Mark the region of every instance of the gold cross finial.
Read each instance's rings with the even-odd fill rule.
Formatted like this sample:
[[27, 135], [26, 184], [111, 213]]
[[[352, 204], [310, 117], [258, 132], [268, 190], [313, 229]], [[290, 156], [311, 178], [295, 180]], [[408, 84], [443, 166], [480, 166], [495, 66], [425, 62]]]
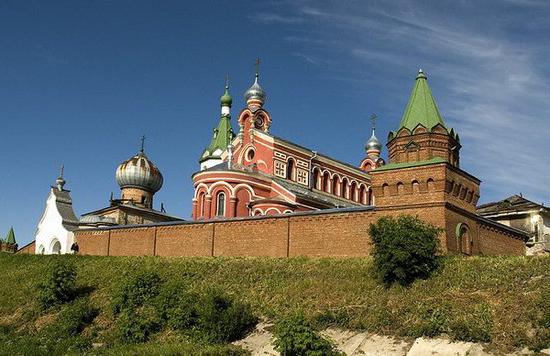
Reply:
[[225, 87], [225, 89], [229, 89], [229, 76], [230, 75], [226, 74]]
[[141, 138], [141, 148], [140, 152], [144, 152], [144, 143], [146, 138], [144, 134]]

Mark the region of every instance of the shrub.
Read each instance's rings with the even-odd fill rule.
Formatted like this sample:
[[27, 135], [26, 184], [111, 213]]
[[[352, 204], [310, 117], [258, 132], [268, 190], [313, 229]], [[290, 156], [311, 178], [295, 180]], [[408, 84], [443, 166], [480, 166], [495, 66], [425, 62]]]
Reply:
[[117, 321], [117, 329], [120, 340], [126, 343], [138, 343], [147, 341], [150, 335], [159, 329], [160, 323], [155, 309], [151, 307], [143, 307], [135, 310], [125, 310], [119, 314], [119, 317]]
[[440, 229], [414, 217], [404, 215], [397, 218], [387, 217], [382, 217], [374, 224], [370, 225], [370, 235], [374, 244], [373, 253], [374, 272], [377, 278], [382, 282], [387, 285], [397, 282], [402, 285], [408, 285], [420, 278], [427, 278], [438, 266], [438, 259], [436, 255], [438, 243], [438, 236]]
[[88, 299], [80, 299], [64, 308], [61, 312], [58, 319], [57, 326], [62, 333], [73, 336], [78, 334], [95, 319], [98, 314], [98, 310], [92, 307]]
[[57, 305], [69, 302], [73, 300], [77, 294], [76, 283], [76, 272], [74, 267], [63, 260], [57, 260], [47, 275], [45, 280], [38, 285], [38, 299], [42, 308], [47, 309]]
[[209, 290], [203, 297], [198, 308], [198, 313], [199, 317], [198, 324], [198, 328], [203, 337], [210, 342], [219, 343], [225, 343], [237, 340], [245, 336], [258, 321], [253, 315], [249, 305], [234, 300], [228, 296], [216, 290]]
[[276, 323], [274, 331], [275, 341], [274, 340], [275, 349], [283, 355], [297, 355], [295, 356], [306, 355], [310, 356], [319, 355], [338, 355], [340, 354], [335, 347], [330, 341], [323, 338], [315, 331], [309, 322], [305, 319], [303, 315], [296, 315], [286, 320], [282, 320]]
[[152, 301], [159, 293], [162, 281], [157, 273], [149, 271], [143, 271], [126, 280], [116, 291], [112, 303], [113, 311], [117, 314], [125, 310], [132, 310], [147, 303]]
[[173, 285], [172, 286], [164, 287], [161, 291], [155, 302], [158, 314], [162, 321], [175, 330], [185, 330], [195, 326], [197, 324], [199, 317], [197, 309], [199, 302], [199, 298], [196, 294], [188, 293], [182, 285]]

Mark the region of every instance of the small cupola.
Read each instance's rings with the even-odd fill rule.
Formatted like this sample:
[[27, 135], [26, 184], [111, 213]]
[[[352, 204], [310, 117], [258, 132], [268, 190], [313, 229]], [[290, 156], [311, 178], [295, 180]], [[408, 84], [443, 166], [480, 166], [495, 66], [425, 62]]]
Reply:
[[265, 102], [266, 98], [266, 94], [265, 92], [258, 82], [259, 78], [259, 66], [260, 60], [259, 62], [259, 58], [256, 62], [256, 69], [255, 78], [254, 82], [250, 88], [245, 92], [244, 97], [248, 107], [251, 109], [261, 108]]

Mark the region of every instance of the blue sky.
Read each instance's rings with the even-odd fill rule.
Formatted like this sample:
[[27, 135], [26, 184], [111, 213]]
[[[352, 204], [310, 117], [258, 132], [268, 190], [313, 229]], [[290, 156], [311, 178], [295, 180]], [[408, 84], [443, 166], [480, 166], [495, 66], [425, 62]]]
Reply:
[[461, 134], [461, 167], [482, 180], [482, 203], [520, 192], [534, 200], [550, 203], [550, 194], [547, 184], [550, 173], [550, 66], [550, 2], [545, 0], [457, 1], [135, 1], [4, 1], [0, 2], [0, 115], [2, 142], [0, 158], [0, 234], [5, 234], [13, 224], [20, 245], [31, 241], [49, 190], [63, 164], [77, 215], [107, 206], [110, 192], [119, 193], [113, 175], [118, 164], [138, 151], [140, 135], [147, 135], [146, 152], [162, 171], [166, 182], [154, 201], [157, 206], [163, 201], [168, 212], [183, 217], [190, 217], [192, 192], [191, 174], [198, 169], [197, 160], [219, 118], [219, 100], [227, 72], [230, 77], [234, 119], [244, 105], [242, 94], [252, 82], [256, 56], [262, 59], [260, 82], [269, 95], [266, 107], [273, 116], [272, 133], [345, 161], [357, 164], [363, 156], [363, 145], [370, 135], [368, 118], [374, 111], [379, 115], [378, 136], [385, 141], [387, 131], [397, 128], [418, 68], [424, 69], [446, 122]]

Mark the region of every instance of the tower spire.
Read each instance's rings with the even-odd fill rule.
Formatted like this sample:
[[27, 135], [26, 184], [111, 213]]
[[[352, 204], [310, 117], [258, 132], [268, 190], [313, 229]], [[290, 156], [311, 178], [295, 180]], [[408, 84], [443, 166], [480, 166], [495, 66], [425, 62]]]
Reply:
[[425, 127], [429, 131], [438, 124], [446, 128], [442, 115], [440, 113], [427, 81], [427, 77], [423, 70], [419, 69], [411, 95], [400, 124], [400, 129], [404, 127], [412, 131], [416, 126], [421, 125]]

